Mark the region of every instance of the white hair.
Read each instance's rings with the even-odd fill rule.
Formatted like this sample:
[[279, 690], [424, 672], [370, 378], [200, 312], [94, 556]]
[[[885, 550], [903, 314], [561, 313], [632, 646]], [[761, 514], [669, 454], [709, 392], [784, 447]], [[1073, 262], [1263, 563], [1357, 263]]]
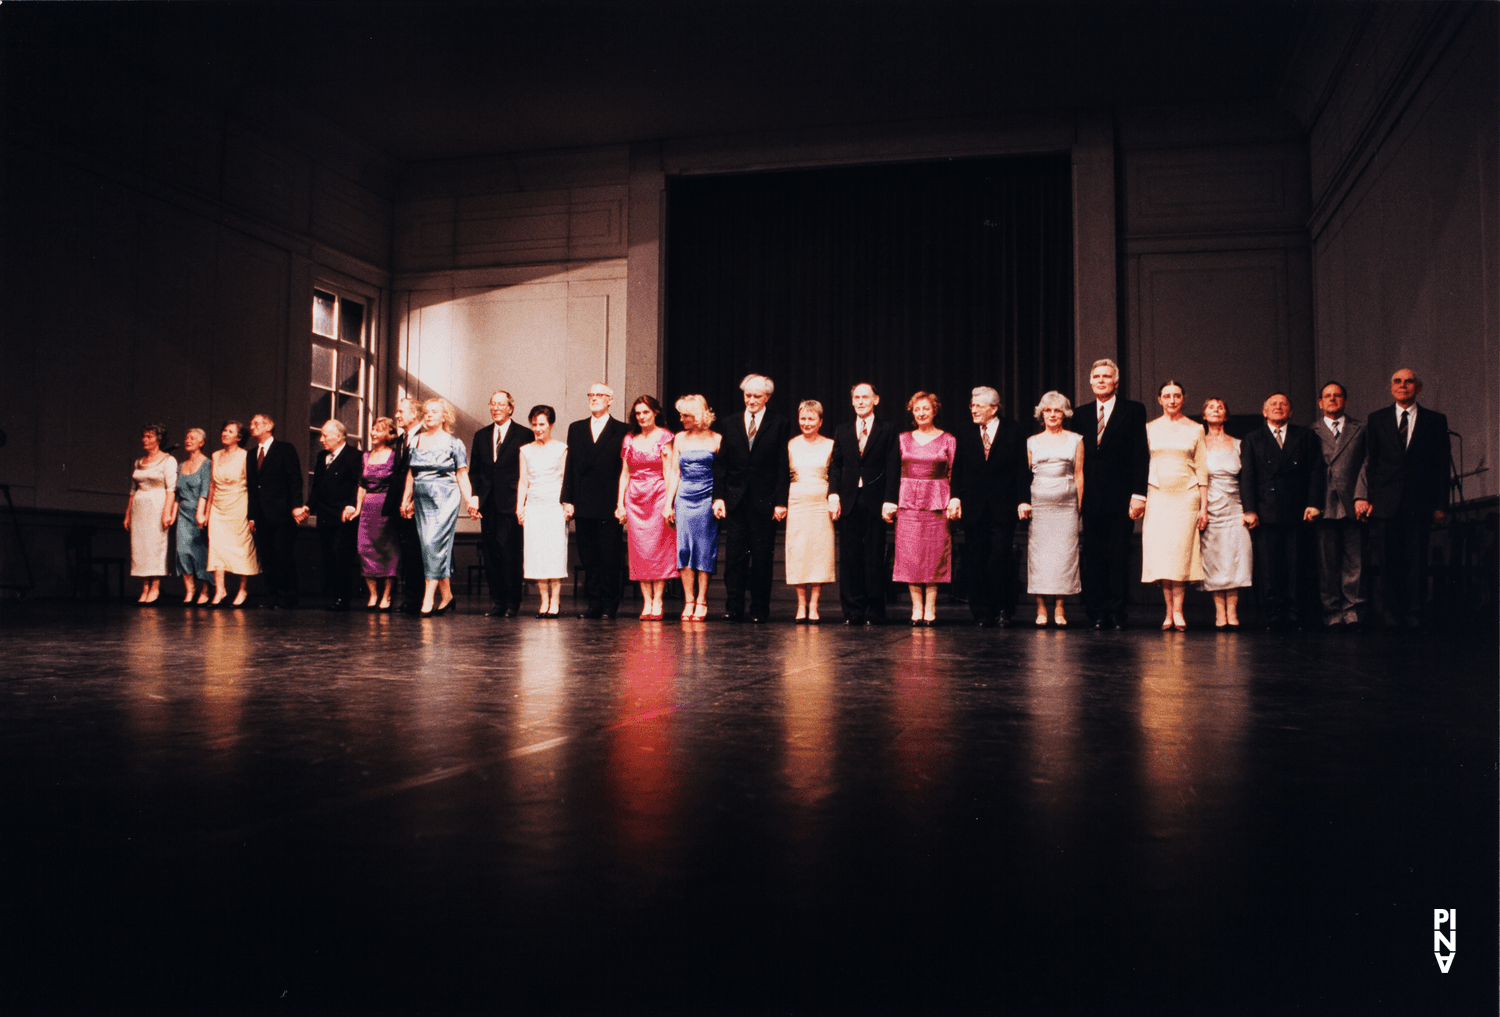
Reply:
[[603, 383], [594, 383], [590, 385], [588, 395], [596, 394], [593, 390], [597, 388], [603, 390], [603, 394], [612, 398], [614, 393], [611, 387]]
[[985, 386], [974, 387], [971, 393], [971, 397], [976, 399], [983, 398], [991, 405], [997, 407], [1001, 407], [1001, 399], [997, 390], [991, 387]]
[[1094, 361], [1091, 367], [1090, 374], [1095, 370], [1102, 366], [1109, 368], [1117, 382], [1121, 374], [1117, 363], [1111, 359], [1105, 358]]
[[768, 398], [774, 393], [774, 382], [767, 376], [752, 373], [745, 376], [740, 383], [739, 387], [742, 392], [752, 385], [759, 387]]
[[1053, 390], [1043, 395], [1034, 409], [1034, 415], [1035, 419], [1041, 419], [1043, 410], [1047, 408], [1061, 408], [1065, 418], [1069, 418], [1074, 414], [1070, 400], [1060, 392]]

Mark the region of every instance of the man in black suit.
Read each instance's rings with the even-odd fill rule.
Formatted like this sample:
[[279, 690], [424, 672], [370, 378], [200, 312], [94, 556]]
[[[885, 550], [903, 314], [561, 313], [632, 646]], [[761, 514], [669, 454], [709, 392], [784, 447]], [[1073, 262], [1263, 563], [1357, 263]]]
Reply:
[[957, 444], [951, 489], [953, 498], [958, 500], [965, 537], [964, 559], [971, 615], [980, 627], [1008, 626], [1015, 602], [1015, 567], [1013, 544], [1018, 518], [1017, 506], [1028, 499], [1030, 478], [1025, 436], [1017, 423], [999, 416], [1001, 401], [997, 389], [978, 386], [972, 390], [970, 409], [973, 425], [956, 429]]
[[771, 378], [750, 373], [741, 382], [745, 410], [739, 418], [724, 420], [720, 449], [714, 460], [713, 513], [726, 524], [726, 620], [740, 621], [744, 615], [747, 586], [750, 600], [751, 621], [764, 622], [769, 615], [773, 559], [777, 524], [786, 518], [790, 479], [788, 455], [789, 425], [785, 418], [766, 412], [766, 405], [775, 388]]
[[1320, 613], [1306, 595], [1310, 585], [1302, 567], [1310, 561], [1311, 525], [1321, 516], [1326, 496], [1326, 466], [1320, 438], [1308, 428], [1290, 423], [1292, 407], [1286, 394], [1274, 393], [1262, 404], [1266, 426], [1254, 430], [1242, 440], [1239, 483], [1245, 524], [1251, 531], [1254, 550], [1254, 578], [1266, 627], [1316, 626]]
[[1366, 428], [1367, 456], [1367, 500], [1355, 501], [1358, 518], [1376, 520], [1377, 546], [1381, 549], [1380, 586], [1376, 599], [1385, 625], [1418, 627], [1426, 599], [1425, 569], [1432, 525], [1444, 521], [1448, 500], [1451, 447], [1446, 416], [1416, 403], [1423, 386], [1419, 377], [1411, 370], [1403, 367], [1391, 376], [1391, 394], [1396, 404], [1369, 415]]
[[590, 416], [570, 424], [567, 436], [567, 452], [561, 495], [565, 517], [573, 519], [580, 566], [585, 572], [588, 608], [578, 616], [585, 619], [615, 618], [622, 592], [622, 526], [615, 516], [623, 443], [629, 427], [609, 414], [613, 392], [607, 385], [596, 383], [588, 391]]
[[325, 453], [316, 460], [307, 504], [294, 510], [294, 519], [301, 524], [309, 515], [316, 516], [316, 529], [321, 546], [325, 591], [329, 599], [328, 610], [347, 611], [349, 607], [349, 590], [356, 564], [358, 525], [357, 494], [363, 470], [362, 458], [358, 451], [348, 448], [346, 426], [336, 420], [328, 420], [321, 428], [319, 440]]
[[1144, 516], [1150, 457], [1145, 428], [1146, 412], [1144, 405], [1118, 396], [1119, 370], [1114, 361], [1102, 358], [1092, 365], [1089, 383], [1097, 399], [1078, 407], [1066, 426], [1084, 436], [1084, 481], [1081, 548], [1083, 597], [1087, 614], [1096, 629], [1125, 627], [1134, 521]]
[[839, 587], [845, 622], [849, 625], [884, 625], [889, 575], [885, 565], [887, 525], [881, 515], [886, 503], [897, 503], [900, 475], [899, 431], [894, 424], [874, 420], [874, 411], [880, 400], [872, 384], [860, 382], [851, 388], [851, 400], [856, 416], [854, 421], [837, 426], [834, 447], [829, 467], [830, 510], [838, 525], [840, 566]]
[[402, 515], [400, 509], [404, 494], [413, 443], [420, 428], [422, 409], [420, 401], [410, 398], [401, 398], [393, 415], [397, 429], [392, 441], [393, 465], [389, 491], [383, 506], [383, 515], [391, 520], [398, 543], [402, 594], [399, 610], [404, 614], [415, 615], [419, 613], [425, 585], [425, 576], [416, 521]]
[[531, 431], [511, 421], [514, 405], [511, 393], [498, 389], [490, 398], [489, 409], [493, 422], [475, 433], [470, 456], [470, 473], [473, 495], [470, 500], [470, 509], [480, 513], [482, 547], [491, 604], [488, 617], [517, 617], [523, 589], [522, 560], [523, 531], [515, 512], [521, 447], [532, 439]]
[[297, 606], [298, 585], [295, 560], [296, 520], [292, 511], [302, 505], [302, 473], [299, 454], [290, 442], [274, 439], [274, 420], [265, 414], [258, 414], [250, 420], [251, 447], [246, 462], [248, 497], [247, 517], [253, 534], [258, 557], [271, 599], [267, 606], [289, 609]]

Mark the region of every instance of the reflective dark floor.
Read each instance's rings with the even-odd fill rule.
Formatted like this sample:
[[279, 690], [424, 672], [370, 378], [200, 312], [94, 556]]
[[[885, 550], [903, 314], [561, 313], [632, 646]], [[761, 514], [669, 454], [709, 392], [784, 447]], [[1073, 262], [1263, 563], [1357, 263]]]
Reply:
[[[443, 617], [40, 604], [0, 611], [3, 949], [0, 1009], [7, 1013], [1084, 1013], [1495, 1013], [1497, 1001], [1497, 655], [1493, 634], [1432, 637], [1061, 631], [764, 626]], [[1444, 975], [1433, 955], [1433, 908], [1458, 909], [1458, 958]]]

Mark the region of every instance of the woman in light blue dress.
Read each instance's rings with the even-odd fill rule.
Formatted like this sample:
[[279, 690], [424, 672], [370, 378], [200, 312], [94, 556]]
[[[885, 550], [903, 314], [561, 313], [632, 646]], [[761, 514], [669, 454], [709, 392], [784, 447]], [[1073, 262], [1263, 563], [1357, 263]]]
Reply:
[[208, 543], [206, 528], [198, 524], [197, 515], [200, 501], [208, 496], [212, 478], [212, 469], [202, 449], [206, 442], [206, 432], [199, 427], [187, 430], [183, 446], [189, 457], [179, 466], [176, 489], [177, 497], [173, 512], [176, 528], [175, 542], [178, 567], [185, 584], [184, 604], [196, 602], [201, 605], [209, 602], [209, 586], [211, 579], [207, 566]]
[[[471, 498], [465, 447], [451, 434], [457, 417], [454, 407], [444, 399], [433, 398], [424, 403], [423, 427], [413, 444], [401, 511], [405, 518], [415, 518], [423, 562], [425, 584], [421, 616], [439, 615], [450, 609], [454, 598], [451, 587], [453, 545], [459, 511]], [[478, 515], [470, 508], [471, 518]]]
[[710, 577], [715, 573], [718, 550], [718, 521], [712, 513], [713, 463], [722, 437], [709, 428], [715, 418], [703, 395], [685, 395], [675, 403], [683, 429], [674, 437], [667, 467], [667, 486], [664, 514], [668, 523], [676, 528], [679, 572], [685, 599], [682, 621], [701, 621], [707, 617], [707, 594]]

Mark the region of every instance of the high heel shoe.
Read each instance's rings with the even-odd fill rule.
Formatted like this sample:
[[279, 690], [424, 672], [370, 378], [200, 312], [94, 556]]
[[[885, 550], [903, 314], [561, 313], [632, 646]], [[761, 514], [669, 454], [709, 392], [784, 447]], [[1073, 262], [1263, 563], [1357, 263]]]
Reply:
[[1173, 625], [1172, 619], [1169, 617], [1164, 620], [1161, 626], [1161, 631], [1169, 631], [1172, 629]]
[[1180, 633], [1186, 631], [1186, 627], [1185, 620], [1178, 620], [1174, 617], [1173, 624], [1173, 628]]

